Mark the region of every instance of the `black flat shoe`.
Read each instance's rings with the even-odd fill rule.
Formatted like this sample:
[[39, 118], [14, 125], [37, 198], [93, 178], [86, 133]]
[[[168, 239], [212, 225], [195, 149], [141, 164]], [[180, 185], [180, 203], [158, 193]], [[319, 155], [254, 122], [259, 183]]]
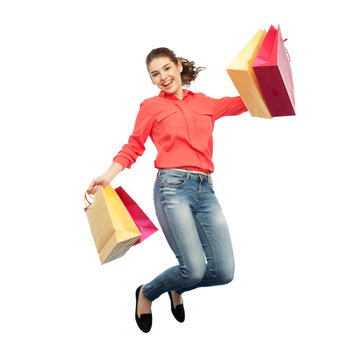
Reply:
[[175, 309], [173, 303], [171, 292], [168, 292], [171, 302], [171, 309], [172, 313], [176, 320], [180, 322], [184, 322], [185, 318], [185, 313], [183, 304], [177, 305]]
[[152, 326], [152, 315], [151, 313], [147, 314], [143, 314], [138, 317], [137, 312], [138, 299], [140, 291], [140, 290], [143, 285], [141, 285], [137, 288], [136, 293], [136, 299], [135, 316], [136, 322], [138, 326], [142, 331], [146, 333], [149, 332]]

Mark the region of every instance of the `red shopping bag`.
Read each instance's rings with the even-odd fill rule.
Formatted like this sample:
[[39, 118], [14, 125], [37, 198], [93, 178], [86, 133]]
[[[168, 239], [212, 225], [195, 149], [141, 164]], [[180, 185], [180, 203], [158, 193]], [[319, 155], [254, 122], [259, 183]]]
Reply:
[[279, 25], [277, 30], [271, 26], [263, 42], [256, 59], [253, 65], [253, 69], [263, 94], [265, 101], [270, 112], [273, 117], [282, 116], [288, 116], [295, 115], [295, 102], [293, 80], [289, 56], [285, 48]]
[[157, 228], [151, 221], [143, 211], [136, 203], [126, 192], [121, 186], [117, 188], [116, 187], [115, 191], [118, 195], [138, 228], [141, 234], [140, 238], [132, 245], [138, 244], [143, 241], [151, 235], [158, 230]]

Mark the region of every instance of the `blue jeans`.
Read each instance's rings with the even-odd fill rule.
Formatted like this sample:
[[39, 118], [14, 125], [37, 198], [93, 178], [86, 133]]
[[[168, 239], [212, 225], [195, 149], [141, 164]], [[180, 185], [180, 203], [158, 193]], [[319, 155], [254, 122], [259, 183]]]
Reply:
[[152, 301], [165, 292], [175, 290], [178, 294], [200, 287], [219, 285], [229, 283], [234, 277], [234, 257], [228, 227], [220, 206], [214, 192], [211, 175], [191, 174], [193, 173], [166, 169], [159, 169], [154, 186], [154, 198], [156, 213], [161, 227], [170, 247], [176, 256], [179, 264], [166, 270], [142, 288], [146, 298]]

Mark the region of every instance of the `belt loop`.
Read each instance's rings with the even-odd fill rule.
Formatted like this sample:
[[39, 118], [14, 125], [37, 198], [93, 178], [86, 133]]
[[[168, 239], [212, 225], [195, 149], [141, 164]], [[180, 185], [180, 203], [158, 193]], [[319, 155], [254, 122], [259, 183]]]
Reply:
[[187, 172], [186, 181], [188, 181], [190, 177], [190, 170], [185, 171]]

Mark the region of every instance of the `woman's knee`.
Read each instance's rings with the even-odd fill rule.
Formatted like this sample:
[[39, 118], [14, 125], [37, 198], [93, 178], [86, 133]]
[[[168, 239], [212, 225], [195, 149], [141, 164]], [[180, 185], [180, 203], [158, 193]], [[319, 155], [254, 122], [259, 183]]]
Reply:
[[215, 279], [216, 283], [221, 284], [227, 284], [231, 282], [234, 278], [234, 266], [229, 266], [231, 267], [228, 267], [221, 269], [218, 270], [215, 275]]
[[194, 262], [185, 266], [180, 267], [182, 276], [189, 284], [195, 284], [201, 281], [204, 277], [206, 270], [206, 266], [205, 262], [197, 261], [199, 262]]

